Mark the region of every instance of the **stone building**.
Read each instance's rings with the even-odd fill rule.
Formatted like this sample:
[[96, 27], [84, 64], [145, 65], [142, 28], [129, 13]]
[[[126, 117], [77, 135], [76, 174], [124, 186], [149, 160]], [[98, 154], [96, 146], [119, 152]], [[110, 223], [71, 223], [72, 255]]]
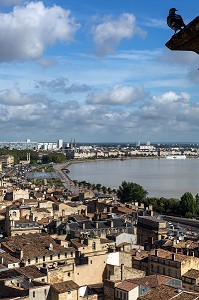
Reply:
[[12, 188], [12, 191], [6, 193], [4, 199], [5, 197], [5, 200], [11, 201], [15, 201], [21, 199], [29, 199], [29, 193], [28, 189], [23, 190], [23, 189], [16, 188]]
[[185, 273], [182, 277], [183, 287], [184, 288], [187, 290], [190, 290], [199, 292], [199, 270], [195, 269], [191, 269]]
[[150, 253], [148, 263], [148, 270], [149, 274], [160, 274], [170, 276], [176, 278], [181, 279], [184, 274], [191, 269], [195, 269], [198, 270], [199, 268], [199, 258], [191, 256], [184, 255], [182, 254], [172, 253], [172, 252], [160, 249], [155, 249]]
[[[186, 291], [181, 288], [176, 288], [176, 287], [165, 284], [163, 284], [149, 290], [148, 292], [136, 299], [137, 300], [181, 300], [197, 300], [199, 296], [199, 293], [194, 292]], [[131, 300], [135, 300], [133, 299], [128, 299]]]
[[6, 271], [1, 270], [0, 275], [0, 299], [20, 299], [35, 300], [33, 299], [47, 300], [49, 295], [50, 285], [46, 283], [47, 280], [46, 275], [34, 266], [29, 267], [20, 268], [9, 270], [4, 270]]
[[115, 290], [118, 284], [120, 284], [124, 279], [135, 278], [139, 278], [145, 276], [145, 272], [142, 271], [134, 268], [132, 268], [132, 262], [131, 253], [127, 251], [116, 251], [118, 252], [113, 252], [108, 254], [108, 256], [106, 268], [104, 274], [104, 293], [105, 299], [114, 300], [115, 298]]
[[138, 217], [137, 226], [137, 244], [140, 245], [145, 246], [146, 244], [150, 246], [151, 245], [153, 244], [155, 240], [159, 240], [164, 239], [167, 235], [167, 231], [166, 222], [158, 219], [151, 216], [140, 216]]
[[56, 243], [49, 235], [45, 234], [26, 234], [28, 235], [23, 235], [4, 238], [1, 244], [1, 249], [5, 251], [14, 257], [20, 259], [20, 266], [28, 266], [35, 265], [41, 267], [45, 266], [46, 267], [54, 267], [58, 265], [68, 264], [74, 262], [75, 256], [75, 249], [71, 247], [67, 248]]
[[[23, 208], [12, 206], [6, 208], [5, 227], [5, 229], [7, 236], [12, 236], [28, 234], [33, 233], [31, 234], [37, 233], [41, 233], [42, 231], [43, 225], [41, 225], [36, 221], [33, 220], [33, 218], [30, 218], [31, 214], [30, 208]], [[27, 217], [23, 217], [22, 214], [25, 211]]]
[[171, 286], [176, 288], [181, 288], [182, 284], [180, 280], [177, 280], [170, 277], [159, 275], [149, 275], [151, 276], [147, 276], [133, 279], [134, 278], [123, 280], [120, 284], [116, 286], [115, 291], [115, 300], [126, 300], [124, 299], [133, 300], [137, 300], [139, 296], [145, 295], [146, 294], [151, 290], [159, 286], [165, 285]]
[[71, 300], [76, 300], [78, 299], [78, 295], [79, 287], [74, 281], [70, 280], [69, 281], [65, 281], [57, 283], [55, 283], [52, 285], [51, 286], [50, 300], [66, 300], [64, 299]]
[[[37, 266], [46, 274], [48, 283], [52, 284], [64, 281], [72, 280], [79, 285], [85, 285], [102, 283], [108, 256], [109, 249], [114, 246], [112, 241], [100, 239], [89, 239], [82, 242], [73, 240], [71, 243], [66, 241], [59, 241], [59, 244], [52, 239], [48, 234], [29, 234], [27, 235], [16, 236], [3, 239], [1, 245], [0, 262], [13, 258], [10, 268], [18, 268], [28, 266]], [[6, 259], [5, 254], [10, 256]]]
[[0, 158], [0, 163], [6, 166], [7, 167], [11, 167], [14, 163], [14, 156], [12, 155], [1, 155]]

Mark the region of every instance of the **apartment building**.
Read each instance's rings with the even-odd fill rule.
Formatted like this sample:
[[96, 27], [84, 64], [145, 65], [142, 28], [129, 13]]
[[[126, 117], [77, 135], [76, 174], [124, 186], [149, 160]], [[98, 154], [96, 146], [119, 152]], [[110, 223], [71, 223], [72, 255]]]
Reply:
[[127, 279], [123, 281], [118, 285], [116, 286], [115, 291], [115, 300], [137, 300], [139, 296], [145, 295], [150, 291], [159, 286], [165, 285], [173, 287], [176, 289], [182, 287], [182, 284], [180, 280], [174, 279], [170, 277], [165, 276], [155, 274], [157, 275], [151, 275], [133, 279]]
[[199, 292], [199, 270], [195, 269], [191, 269], [185, 273], [182, 277], [183, 287], [184, 288], [187, 290], [190, 290]]
[[152, 251], [151, 252], [148, 258], [148, 270], [149, 274], [160, 274], [170, 276], [176, 278], [181, 279], [184, 274], [191, 269], [199, 269], [199, 258], [191, 256], [189, 256], [181, 254], [173, 253], [169, 251], [160, 249], [156, 249]]
[[137, 227], [137, 244], [142, 245], [140, 246], [145, 246], [146, 244], [151, 245], [153, 244], [155, 240], [159, 240], [164, 239], [167, 237], [167, 232], [166, 221], [160, 220], [152, 216], [138, 216]]
[[54, 267], [58, 265], [73, 263], [75, 258], [75, 250], [72, 246], [67, 248], [56, 243], [49, 235], [45, 234], [29, 234], [25, 235], [22, 235], [5, 238], [3, 240], [1, 243], [1, 249], [8, 253], [12, 256], [20, 260], [20, 266], [29, 266], [33, 265], [41, 267], [43, 266]]
[[0, 158], [0, 163], [7, 167], [11, 167], [14, 163], [14, 156], [12, 155], [1, 155]]

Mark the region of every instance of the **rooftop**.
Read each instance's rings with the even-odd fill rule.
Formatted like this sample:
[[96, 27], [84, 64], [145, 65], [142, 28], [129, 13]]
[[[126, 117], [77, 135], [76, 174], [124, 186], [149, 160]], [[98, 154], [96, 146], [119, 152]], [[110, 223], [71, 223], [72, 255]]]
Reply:
[[166, 285], [161, 285], [152, 289], [148, 292], [142, 296], [139, 297], [138, 300], [175, 300], [194, 300], [199, 299], [199, 293], [184, 291], [181, 289], [177, 289], [177, 288]]
[[182, 262], [187, 260], [191, 260], [191, 257], [186, 255], [181, 254], [173, 253], [169, 251], [161, 249], [156, 249], [158, 250], [152, 250], [150, 254], [150, 255], [165, 259], [173, 260], [175, 261]]
[[53, 284], [52, 287], [54, 289], [59, 293], [64, 293], [69, 291], [78, 289], [79, 288], [79, 284], [78, 286], [74, 281], [70, 280], [71, 281], [65, 281], [58, 283]]
[[[2, 243], [2, 248], [7, 251], [9, 251], [10, 254], [14, 256], [16, 255], [17, 251], [23, 251], [23, 258], [26, 259], [43, 256], [61, 253], [65, 253], [68, 251], [74, 251], [74, 248], [65, 248], [62, 246], [57, 244], [49, 235], [43, 234], [29, 234], [27, 235], [15, 236], [7, 238], [6, 237]], [[52, 245], [52, 248], [50, 249], [49, 245]]]
[[18, 273], [23, 275], [27, 277], [27, 278], [34, 279], [35, 279], [46, 276], [46, 275], [39, 270], [36, 266], [25, 266], [27, 267], [17, 268], [16, 270]]
[[193, 249], [198, 248], [198, 243], [194, 241], [188, 240], [186, 241], [181, 241], [174, 245], [173, 247], [176, 248], [180, 248], [184, 249], [182, 248]]
[[183, 276], [187, 277], [192, 279], [193, 278], [195, 279], [199, 278], [199, 270], [194, 269], [190, 269], [190, 270], [186, 272]]
[[132, 290], [133, 289], [139, 285], [135, 283], [133, 283], [133, 282], [129, 280], [126, 280], [124, 281], [117, 286], [117, 289], [124, 290], [122, 291], [127, 291], [127, 292]]
[[197, 52], [195, 53], [199, 54], [199, 16], [197, 16], [194, 20], [189, 23], [186, 27], [177, 33], [173, 35], [169, 41], [165, 44], [170, 50], [175, 50], [192, 51]]
[[171, 278], [167, 276], [164, 276], [155, 274], [155, 275], [144, 276], [144, 277], [133, 279], [127, 279], [125, 280], [117, 286], [117, 288], [125, 291], [129, 291], [133, 289], [138, 286], [142, 285], [143, 286], [154, 287], [167, 283]]

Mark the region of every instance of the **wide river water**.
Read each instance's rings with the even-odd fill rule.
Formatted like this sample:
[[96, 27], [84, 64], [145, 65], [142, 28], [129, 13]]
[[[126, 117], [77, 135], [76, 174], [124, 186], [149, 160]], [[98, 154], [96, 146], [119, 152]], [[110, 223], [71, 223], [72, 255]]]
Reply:
[[195, 196], [199, 191], [199, 158], [185, 159], [169, 159], [161, 158], [145, 159], [128, 159], [123, 161], [117, 160], [106, 160], [90, 162], [76, 163], [69, 166], [70, 173], [69, 175], [72, 180], [82, 181], [84, 180], [91, 183], [100, 183], [107, 187], [118, 188], [124, 180], [142, 185], [142, 187], [148, 191], [148, 197], [163, 197], [170, 198], [172, 197], [179, 198], [186, 192], [190, 192]]

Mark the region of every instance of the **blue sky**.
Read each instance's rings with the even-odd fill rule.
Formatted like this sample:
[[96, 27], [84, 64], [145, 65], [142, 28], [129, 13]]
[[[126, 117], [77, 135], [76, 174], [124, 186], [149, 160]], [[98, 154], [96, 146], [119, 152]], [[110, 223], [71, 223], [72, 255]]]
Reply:
[[187, 24], [197, 16], [199, 7], [198, 0], [153, 0], [149, 1], [143, 0], [56, 0], [42, 1], [0, 0], [0, 141], [22, 141], [29, 138], [33, 141], [55, 141], [60, 138], [67, 142], [74, 138], [77, 142], [133, 142], [137, 141], [166, 142], [199, 142], [199, 94], [198, 90], [199, 78], [199, 57], [195, 52], [171, 51], [164, 46], [174, 33], [166, 24], [166, 18], [171, 7], [176, 7]]

